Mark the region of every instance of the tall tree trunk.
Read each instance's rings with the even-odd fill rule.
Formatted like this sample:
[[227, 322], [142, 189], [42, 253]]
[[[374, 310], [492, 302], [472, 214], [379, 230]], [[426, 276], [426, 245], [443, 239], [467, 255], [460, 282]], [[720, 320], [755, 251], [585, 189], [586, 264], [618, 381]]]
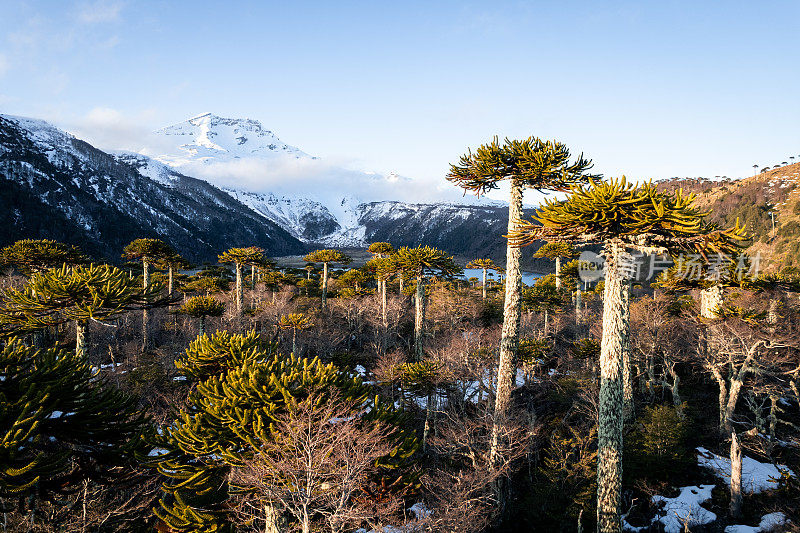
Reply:
[[770, 393], [769, 397], [770, 401], [769, 422], [768, 430], [768, 434], [773, 441], [776, 437], [776, 430], [778, 419], [778, 412], [781, 410], [778, 406], [778, 396], [774, 393]]
[[557, 290], [561, 288], [561, 281], [560, 277], [561, 265], [561, 258], [556, 256], [555, 261], [555, 286]]
[[616, 533], [621, 531], [621, 501], [623, 434], [623, 354], [626, 334], [623, 304], [624, 281], [619, 270], [619, 259], [624, 250], [621, 242], [615, 239], [606, 244], [606, 263], [600, 363], [600, 377], [598, 440], [597, 500], [597, 531], [601, 533]]
[[202, 336], [205, 334], [206, 316], [203, 315], [199, 317], [199, 325], [198, 336]]
[[321, 307], [324, 311], [326, 307], [327, 294], [328, 280], [328, 262], [323, 263], [322, 286], [322, 300]]
[[581, 284], [580, 280], [576, 282], [575, 308], [575, 315], [576, 325], [580, 327], [582, 320], [582, 297]]
[[483, 268], [485, 269], [482, 269], [482, 298], [485, 299], [487, 295], [486, 286], [487, 273], [487, 269]]
[[[145, 308], [142, 312], [142, 352], [148, 350], [149, 346], [149, 310]], [[146, 289], [150, 283], [150, 265], [149, 260], [145, 258], [143, 261], [143, 288]]]
[[385, 279], [380, 281], [381, 287], [382, 316], [382, 320], [384, 328], [386, 328], [388, 324], [387, 315], [387, 293], [386, 286], [387, 280]]
[[292, 354], [296, 356], [299, 354], [297, 354], [296, 343], [296, 335], [297, 329], [293, 327], [292, 332], [293, 330], [292, 337]]
[[427, 451], [427, 444], [431, 429], [433, 419], [434, 407], [433, 403], [434, 399], [434, 395], [433, 391], [430, 391], [427, 397], [426, 413], [425, 424], [424, 422], [423, 440], [422, 444], [423, 452]]
[[174, 288], [174, 268], [171, 264], [168, 269], [168, 296], [172, 296]]
[[773, 326], [778, 323], [778, 312], [779, 300], [774, 296], [769, 299], [769, 306], [768, 310], [767, 319], [768, 324], [773, 325]]
[[741, 513], [742, 501], [742, 451], [736, 433], [732, 431], [731, 436], [730, 458], [731, 464], [730, 491], [731, 498], [730, 501], [730, 516], [735, 519], [740, 517]]
[[[508, 418], [512, 393], [515, 382], [515, 360], [518, 347], [521, 316], [521, 303], [522, 281], [520, 269], [521, 249], [507, 243], [506, 277], [504, 309], [504, 317], [500, 342], [500, 356], [497, 374], [497, 389], [495, 397], [494, 418], [490, 446], [490, 468], [495, 469], [501, 461], [500, 448], [507, 432]], [[508, 232], [513, 233], [517, 226], [516, 221], [521, 219], [523, 190], [520, 182], [512, 179], [509, 207]], [[505, 502], [502, 487], [497, 487], [496, 494], [503, 509]]]
[[242, 275], [242, 265], [239, 263], [235, 263], [236, 277], [236, 285], [235, 294], [237, 314], [241, 316], [243, 312], [243, 298]]
[[714, 285], [701, 291], [701, 306], [700, 313], [702, 318], [712, 319], [717, 317], [717, 309], [723, 305], [724, 301], [723, 290], [720, 285]]
[[421, 361], [424, 356], [424, 325], [426, 308], [425, 287], [425, 281], [423, 276], [419, 275], [416, 279], [417, 284], [415, 302], [415, 324], [414, 347], [416, 361]]
[[75, 322], [76, 326], [76, 354], [82, 355], [86, 356], [86, 331], [88, 323], [85, 321], [78, 320]]
[[276, 506], [270, 503], [266, 503], [264, 508], [265, 514], [265, 524], [264, 533], [283, 533], [284, 529], [282, 526], [282, 518]]
[[623, 322], [622, 327], [625, 333], [623, 337], [623, 383], [624, 419], [628, 422], [633, 416], [634, 411], [633, 392], [633, 386], [630, 341], [629, 331], [630, 329], [630, 301], [631, 285], [629, 281], [622, 283], [622, 318]]
[[251, 265], [251, 290], [254, 291], [256, 286], [256, 269], [255, 265]]

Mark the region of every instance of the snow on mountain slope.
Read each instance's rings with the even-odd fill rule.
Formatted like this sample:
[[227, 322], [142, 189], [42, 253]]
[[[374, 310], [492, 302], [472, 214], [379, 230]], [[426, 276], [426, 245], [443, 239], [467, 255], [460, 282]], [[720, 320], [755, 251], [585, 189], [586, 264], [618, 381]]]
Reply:
[[[297, 148], [286, 144], [255, 120], [223, 118], [206, 112], [181, 123], [158, 130], [156, 134], [168, 140], [173, 147], [169, 153], [157, 156], [159, 161], [186, 174], [206, 179], [217, 184], [232, 196], [269, 220], [278, 224], [302, 241], [334, 246], [363, 246], [370, 236], [365, 223], [376, 224], [367, 214], [375, 211], [370, 205], [384, 201], [387, 212], [398, 213], [424, 212], [436, 216], [431, 210], [421, 205], [405, 204], [399, 210], [397, 199], [409, 191], [419, 193], [411, 179], [392, 173], [385, 175], [339, 168], [320, 161]], [[168, 173], [147, 167], [142, 171], [157, 180], [168, 179]], [[472, 197], [465, 197], [462, 204], [483, 207], [488, 204], [484, 199], [479, 204]]]
[[243, 158], [276, 158], [289, 157], [298, 159], [312, 157], [297, 148], [284, 143], [272, 132], [263, 128], [260, 122], [248, 119], [232, 119], [220, 117], [209, 113], [204, 113], [177, 124], [159, 130], [155, 133], [174, 142], [174, 146], [169, 153], [157, 157], [163, 162], [174, 167], [181, 167], [200, 162], [207, 164]]
[[168, 167], [137, 154], [108, 154], [45, 122], [26, 118], [0, 115], [0, 201], [0, 245], [21, 238], [52, 238], [79, 245], [90, 253], [116, 260], [123, 246], [137, 237], [157, 237], [169, 242], [191, 260], [215, 260], [219, 251], [231, 246], [258, 245], [275, 255], [300, 252], [306, 248], [286, 231], [207, 182], [183, 175]]

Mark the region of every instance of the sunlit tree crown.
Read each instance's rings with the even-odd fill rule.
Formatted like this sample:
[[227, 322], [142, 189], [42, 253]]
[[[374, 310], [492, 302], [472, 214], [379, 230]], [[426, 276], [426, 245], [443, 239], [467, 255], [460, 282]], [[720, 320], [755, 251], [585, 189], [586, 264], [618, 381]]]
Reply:
[[694, 195], [684, 195], [681, 189], [673, 194], [660, 193], [652, 182], [638, 185], [629, 183], [624, 178], [607, 181], [592, 181], [587, 185], [572, 186], [568, 198], [562, 201], [545, 200], [544, 205], [538, 209], [533, 221], [520, 221], [517, 230], [508, 236], [513, 245], [524, 246], [540, 239], [557, 242], [604, 241], [617, 238], [629, 246], [647, 251], [695, 251], [701, 254], [710, 252], [731, 253], [738, 249], [746, 238], [744, 228], [737, 222], [734, 228], [723, 230], [702, 220], [708, 214], [694, 207]]
[[332, 249], [321, 249], [310, 253], [303, 257], [305, 261], [313, 263], [337, 263], [345, 265], [350, 263], [352, 261], [350, 257], [338, 250]]
[[127, 259], [137, 259], [151, 261], [162, 259], [177, 255], [176, 251], [169, 245], [159, 239], [145, 238], [134, 240], [125, 247], [122, 256]]
[[556, 141], [544, 141], [533, 136], [523, 140], [505, 140], [502, 146], [496, 136], [491, 143], [482, 145], [474, 151], [469, 151], [461, 157], [459, 163], [451, 165], [448, 180], [470, 192], [481, 194], [499, 187], [499, 182], [506, 180], [513, 180], [525, 187], [540, 190], [565, 190], [577, 182], [585, 181], [589, 176], [588, 172], [593, 166], [590, 160], [584, 159], [582, 154], [574, 161], [570, 163], [570, 151], [565, 145]]
[[232, 263], [242, 265], [252, 265], [259, 266], [268, 261], [264, 254], [264, 249], [253, 246], [252, 247], [240, 248], [231, 248], [218, 256], [219, 263]]
[[406, 247], [399, 248], [394, 255], [396, 261], [399, 268], [408, 274], [415, 276], [420, 276], [428, 274], [439, 274], [450, 277], [460, 274], [462, 270], [447, 253], [441, 250], [427, 246], [418, 246], [414, 248]]
[[0, 264], [15, 266], [25, 275], [58, 267], [63, 264], [74, 265], [88, 263], [88, 259], [78, 248], [55, 241], [44, 239], [36, 240], [30, 239], [16, 241], [16, 242], [3, 248], [0, 252]]
[[195, 317], [216, 316], [220, 316], [224, 313], [225, 305], [223, 302], [212, 296], [201, 296], [192, 297], [180, 308], [179, 312], [186, 315]]

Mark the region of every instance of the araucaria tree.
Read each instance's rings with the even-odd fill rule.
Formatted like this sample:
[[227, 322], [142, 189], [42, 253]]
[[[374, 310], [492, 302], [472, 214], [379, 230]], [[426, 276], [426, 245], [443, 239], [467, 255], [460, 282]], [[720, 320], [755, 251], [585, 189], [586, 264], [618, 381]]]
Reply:
[[681, 190], [672, 195], [659, 193], [653, 184], [632, 185], [623, 178], [607, 182], [593, 181], [587, 186], [575, 186], [565, 201], [546, 201], [534, 217], [535, 222], [520, 222], [518, 228], [509, 234], [509, 245], [524, 246], [538, 240], [557, 242], [589, 242], [602, 244], [605, 256], [605, 273], [600, 364], [601, 376], [599, 399], [597, 495], [598, 532], [621, 532], [621, 505], [623, 414], [623, 352], [628, 336], [627, 310], [623, 307], [629, 302], [623, 293], [627, 291], [625, 263], [631, 250], [647, 253], [678, 253], [682, 251], [692, 251], [704, 255], [710, 252], [733, 253], [744, 238], [744, 229], [738, 226], [723, 231], [702, 221], [706, 214], [693, 207], [694, 195], [684, 196]]
[[0, 252], [0, 264], [15, 266], [22, 274], [27, 275], [62, 266], [64, 264], [71, 265], [84, 264], [89, 262], [88, 258], [80, 252], [78, 248], [52, 240], [44, 239], [25, 239], [16, 242], [3, 248]]
[[86, 328], [89, 320], [102, 321], [111, 318], [123, 312], [161, 303], [155, 299], [162, 286], [153, 283], [143, 289], [122, 270], [106, 265], [94, 265], [70, 267], [65, 265], [60, 268], [33, 275], [23, 288], [4, 291], [0, 314], [0, 323], [22, 334], [71, 321], [76, 324], [76, 352], [84, 353], [86, 344]]
[[540, 258], [546, 258], [555, 261], [555, 289], [561, 289], [561, 258], [569, 259], [574, 258], [577, 254], [574, 246], [569, 243], [563, 242], [547, 242], [534, 253], [533, 257]]
[[487, 274], [487, 270], [495, 270], [498, 268], [495, 264], [491, 259], [487, 258], [480, 258], [470, 261], [466, 266], [466, 268], [471, 269], [478, 269], [482, 270], [482, 298], [486, 299], [487, 293], [486, 288]]
[[[524, 189], [565, 191], [573, 184], [586, 180], [593, 164], [581, 155], [574, 162], [570, 162], [570, 150], [564, 145], [555, 141], [543, 141], [534, 137], [523, 140], [506, 140], [501, 144], [496, 137], [492, 142], [481, 146], [475, 152], [469, 151], [461, 157], [459, 163], [451, 166], [447, 179], [466, 190], [479, 195], [499, 187], [500, 182], [508, 181], [510, 186], [508, 229], [509, 235], [517, 230], [517, 225], [522, 216], [522, 202]], [[498, 370], [498, 386], [496, 392], [490, 466], [500, 462], [498, 440], [501, 434], [508, 434], [504, 426], [507, 421], [512, 389], [514, 385], [514, 362], [518, 343], [521, 318], [522, 277], [520, 268], [521, 250], [509, 243], [507, 247], [504, 315], [500, 346], [500, 358]]]
[[323, 272], [321, 281], [322, 289], [322, 296], [321, 307], [324, 311], [326, 307], [327, 299], [328, 275], [328, 265], [332, 263], [346, 265], [351, 262], [351, 258], [339, 250], [331, 249], [321, 249], [310, 253], [305, 256], [304, 260], [310, 263], [323, 263]]
[[252, 247], [243, 248], [231, 248], [218, 256], [219, 263], [233, 263], [235, 266], [236, 282], [235, 297], [237, 314], [241, 316], [243, 312], [242, 266], [246, 265], [255, 266], [261, 265], [265, 261], [264, 250], [258, 247]]
[[426, 307], [425, 282], [426, 276], [435, 275], [446, 277], [452, 277], [463, 271], [446, 252], [426, 246], [418, 246], [414, 248], [404, 247], [398, 249], [394, 256], [399, 269], [416, 280], [414, 354], [417, 361], [422, 361], [424, 353], [424, 326]]
[[298, 330], [305, 330], [311, 328], [313, 325], [309, 317], [302, 313], [293, 313], [282, 316], [279, 322], [279, 327], [284, 330], [292, 330], [292, 354], [297, 354], [296, 336]]
[[[108, 484], [123, 481], [135, 462], [133, 454], [141, 449], [146, 420], [134, 400], [115, 387], [109, 386], [97, 376], [83, 353], [50, 348], [41, 351], [27, 346], [19, 339], [11, 339], [0, 352], [0, 396], [2, 403], [0, 410], [0, 510], [4, 513], [12, 511], [7, 505], [16, 502], [17, 509], [29, 515], [26, 531], [40, 530], [37, 508], [42, 501], [64, 501], [66, 496], [82, 491], [77, 501], [86, 505], [86, 487], [90, 482]], [[76, 509], [59, 502], [61, 518]]]
[[198, 336], [203, 336], [205, 333], [206, 317], [211, 316], [220, 316], [223, 314], [225, 307], [224, 303], [212, 296], [201, 296], [191, 297], [181, 308], [179, 312], [186, 315], [199, 318], [199, 325]]
[[[122, 256], [128, 259], [142, 260], [143, 269], [143, 288], [146, 289], [150, 283], [150, 266], [169, 257], [177, 255], [173, 248], [159, 239], [144, 238], [134, 240], [125, 247]], [[149, 316], [147, 308], [143, 308], [142, 351], [147, 350], [149, 346]]]

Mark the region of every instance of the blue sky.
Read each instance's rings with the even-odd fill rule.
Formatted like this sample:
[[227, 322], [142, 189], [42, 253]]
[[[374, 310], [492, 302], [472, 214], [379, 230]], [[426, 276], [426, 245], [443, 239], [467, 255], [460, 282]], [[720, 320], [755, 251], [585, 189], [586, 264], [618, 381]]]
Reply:
[[142, 133], [209, 111], [224, 116], [256, 118], [286, 141], [311, 154], [344, 161], [355, 167], [415, 177], [434, 187], [443, 185], [448, 165], [468, 148], [498, 136], [555, 138], [593, 158], [600, 173], [638, 178], [685, 176], [745, 175], [754, 163], [777, 164], [792, 155], [800, 161], [800, 31], [800, 2], [533, 2], [250, 2], [26, 1], [4, 0], [0, 20], [0, 112], [47, 119], [105, 148], [133, 148]]

